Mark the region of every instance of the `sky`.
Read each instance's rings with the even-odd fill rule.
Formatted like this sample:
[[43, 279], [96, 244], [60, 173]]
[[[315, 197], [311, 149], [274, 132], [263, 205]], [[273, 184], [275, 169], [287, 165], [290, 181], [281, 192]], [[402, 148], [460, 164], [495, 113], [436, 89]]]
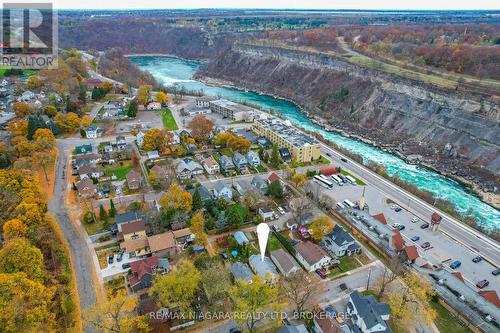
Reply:
[[[487, 9], [500, 9], [500, 1], [496, 0], [476, 0], [472, 1], [458, 0], [347, 0], [340, 1], [330, 0], [148, 0], [77, 0], [54, 0], [55, 7], [62, 9], [128, 9], [161, 8], [171, 8], [175, 9], [192, 8], [271, 8], [304, 9], [385, 9], [402, 10], [406, 9], [415, 10], [451, 10], [470, 9], [474, 10]], [[31, 2], [40, 2], [38, 1], [28, 1]]]

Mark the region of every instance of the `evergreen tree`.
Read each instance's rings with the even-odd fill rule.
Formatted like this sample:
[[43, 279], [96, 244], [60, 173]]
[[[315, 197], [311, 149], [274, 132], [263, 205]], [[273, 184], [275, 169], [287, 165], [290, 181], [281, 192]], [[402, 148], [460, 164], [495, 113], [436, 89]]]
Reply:
[[135, 118], [137, 114], [138, 108], [138, 103], [136, 99], [134, 99], [130, 101], [127, 111], [127, 116], [131, 118]]
[[84, 85], [80, 85], [79, 91], [79, 95], [78, 99], [84, 102], [86, 102], [86, 98], [87, 92], [86, 87]]
[[99, 219], [102, 221], [106, 221], [108, 217], [108, 215], [102, 204], [101, 204], [99, 208]]
[[197, 187], [194, 192], [193, 194], [192, 201], [192, 210], [195, 211], [203, 207], [203, 204], [201, 196], [199, 192], [199, 188]]
[[94, 86], [92, 90], [92, 92], [91, 97], [93, 101], [94, 99], [94, 101], [99, 99], [100, 98], [99, 96], [99, 92], [97, 88], [97, 87]]
[[272, 196], [276, 198], [282, 198], [283, 196], [283, 190], [280, 181], [274, 181], [269, 185], [267, 190], [267, 194]]
[[116, 210], [114, 203], [112, 199], [110, 199], [110, 204], [109, 215], [110, 217], [114, 217], [115, 216], [117, 211]]
[[278, 167], [280, 163], [280, 159], [278, 151], [278, 148], [275, 146], [273, 146], [272, 151], [270, 162], [273, 167]]
[[65, 104], [66, 112], [74, 112], [75, 110], [74, 106], [69, 95], [66, 96]]

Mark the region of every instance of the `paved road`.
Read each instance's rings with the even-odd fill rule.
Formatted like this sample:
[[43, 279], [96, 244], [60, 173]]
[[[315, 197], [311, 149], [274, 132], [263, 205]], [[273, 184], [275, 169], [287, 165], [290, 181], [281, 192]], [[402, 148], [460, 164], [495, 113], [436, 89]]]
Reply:
[[[68, 212], [64, 204], [64, 195], [67, 184], [65, 180], [67, 161], [67, 152], [58, 145], [59, 151], [59, 156], [57, 163], [54, 191], [54, 196], [49, 202], [49, 210], [56, 218], [62, 232], [68, 243], [73, 261], [80, 301], [80, 305], [82, 310], [96, 303], [97, 299], [96, 291], [93, 278], [94, 274], [94, 262], [89, 250], [85, 237], [82, 233], [71, 221], [68, 215]], [[94, 332], [92, 328], [86, 327], [85, 332]]]

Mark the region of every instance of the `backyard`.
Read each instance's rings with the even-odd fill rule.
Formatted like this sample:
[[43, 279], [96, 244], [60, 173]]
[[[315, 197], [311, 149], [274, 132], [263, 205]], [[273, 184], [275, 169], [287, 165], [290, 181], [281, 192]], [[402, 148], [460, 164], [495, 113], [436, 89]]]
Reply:
[[329, 271], [328, 276], [331, 278], [337, 278], [344, 275], [344, 273], [345, 273], [361, 266], [359, 262], [353, 257], [348, 256], [344, 256], [338, 259], [340, 263], [339, 263], [338, 267], [334, 268]]
[[177, 130], [178, 128], [177, 124], [174, 117], [173, 116], [171, 110], [167, 108], [167, 109], [161, 111], [161, 115], [164, 128], [164, 129], [169, 130]]
[[125, 180], [127, 175], [129, 171], [131, 171], [133, 167], [130, 162], [121, 162], [113, 165], [109, 165], [105, 167], [106, 175], [110, 176], [114, 174], [119, 180]]

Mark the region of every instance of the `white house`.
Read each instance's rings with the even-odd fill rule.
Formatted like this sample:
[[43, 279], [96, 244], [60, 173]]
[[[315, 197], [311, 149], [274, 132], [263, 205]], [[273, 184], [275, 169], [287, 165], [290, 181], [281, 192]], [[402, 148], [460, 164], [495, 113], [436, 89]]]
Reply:
[[148, 151], [147, 154], [148, 159], [158, 159], [160, 156], [158, 151], [156, 150], [152, 150], [154, 151]]
[[147, 107], [148, 110], [160, 110], [161, 108], [161, 103], [157, 102], [152, 102], [148, 104]]
[[331, 233], [325, 235], [322, 240], [322, 243], [326, 249], [334, 255], [340, 257], [346, 255], [350, 256], [361, 252], [361, 248], [359, 244], [355, 241], [353, 237], [340, 226], [337, 223]]
[[261, 217], [262, 217], [263, 221], [265, 221], [273, 219], [274, 213], [272, 209], [267, 206], [263, 206], [258, 209], [258, 212]]
[[178, 132], [174, 131], [170, 132], [172, 135], [169, 144], [174, 145], [179, 145], [181, 142], [181, 137]]
[[372, 296], [363, 296], [357, 290], [351, 293], [347, 306], [347, 312], [350, 316], [351, 320], [359, 329], [362, 333], [370, 333], [385, 332], [390, 333], [391, 331], [386, 322], [390, 317], [390, 308], [388, 304], [380, 303]]
[[260, 160], [259, 155], [255, 152], [251, 150], [246, 154], [246, 159], [250, 165], [254, 166], [252, 167], [258, 167], [256, 166], [260, 165]]
[[265, 256], [263, 261], [260, 254], [252, 255], [248, 258], [249, 264], [252, 269], [256, 274], [260, 276], [262, 280], [265, 280], [270, 283], [274, 283], [278, 277], [278, 273], [275, 267], [269, 257]]
[[233, 196], [233, 193], [230, 187], [224, 183], [220, 181], [216, 183], [213, 189], [214, 197], [218, 199], [222, 198], [228, 201], [232, 200]]
[[94, 126], [95, 125], [91, 125], [86, 128], [86, 137], [92, 139], [97, 138], [98, 136], [98, 127]]
[[273, 262], [281, 273], [286, 277], [293, 275], [296, 272], [301, 270], [301, 268], [292, 256], [285, 250], [280, 248], [280, 249], [270, 252], [270, 257]]
[[307, 271], [311, 272], [328, 265], [332, 259], [326, 252], [326, 251], [316, 244], [309, 241], [301, 242], [294, 245], [296, 252], [296, 257], [298, 261], [302, 264]]
[[180, 179], [188, 179], [192, 177], [194, 175], [203, 174], [204, 170], [202, 166], [197, 162], [193, 160], [189, 159], [184, 159], [186, 160], [182, 160], [177, 164], [176, 169], [177, 174]]
[[202, 164], [207, 173], [211, 175], [219, 173], [220, 169], [219, 165], [212, 156], [209, 157], [203, 160]]
[[139, 131], [139, 132], [136, 136], [137, 145], [140, 147], [142, 147], [143, 143], [144, 136], [145, 134], [141, 131]]
[[78, 170], [79, 177], [81, 181], [82, 180], [88, 178], [98, 178], [100, 177], [100, 173], [96, 167], [92, 165], [86, 164], [84, 165], [82, 165]]

